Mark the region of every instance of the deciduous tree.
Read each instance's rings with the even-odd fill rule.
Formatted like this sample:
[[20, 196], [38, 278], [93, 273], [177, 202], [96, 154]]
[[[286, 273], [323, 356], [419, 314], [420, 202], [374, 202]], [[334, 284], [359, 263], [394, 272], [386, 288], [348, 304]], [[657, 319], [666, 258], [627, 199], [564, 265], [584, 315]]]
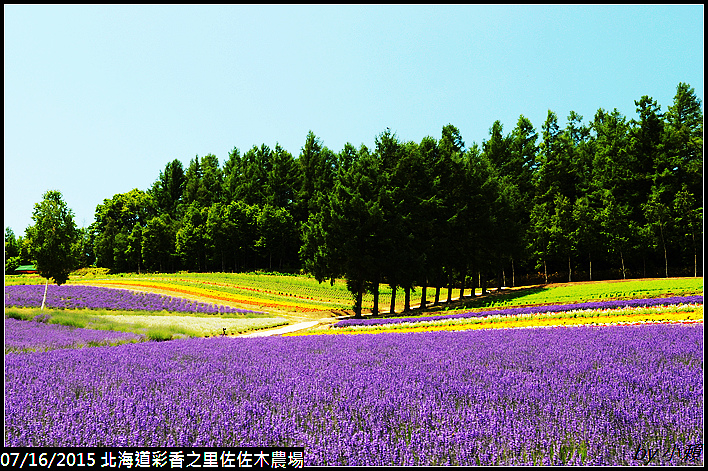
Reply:
[[65, 203], [60, 192], [51, 190], [44, 193], [42, 202], [35, 204], [32, 218], [35, 224], [29, 227], [26, 232], [29, 240], [30, 254], [32, 261], [42, 277], [46, 278], [45, 290], [41, 309], [44, 308], [49, 279], [53, 279], [57, 285], [65, 284], [68, 279], [69, 273], [78, 266], [74, 246], [79, 236], [73, 217], [73, 212]]

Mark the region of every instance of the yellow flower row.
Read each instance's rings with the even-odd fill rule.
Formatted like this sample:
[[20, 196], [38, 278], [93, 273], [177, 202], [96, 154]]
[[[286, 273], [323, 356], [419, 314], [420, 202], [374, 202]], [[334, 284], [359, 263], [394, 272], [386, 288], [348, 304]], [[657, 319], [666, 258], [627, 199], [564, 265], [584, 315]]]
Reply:
[[481, 322], [431, 325], [419, 323], [411, 323], [405, 326], [396, 323], [394, 328], [387, 326], [373, 326], [369, 328], [354, 329], [348, 330], [341, 329], [318, 330], [304, 331], [287, 334], [292, 336], [301, 335], [336, 334], [372, 334], [390, 332], [404, 333], [410, 332], [452, 331], [486, 329], [557, 327], [567, 327], [585, 325], [633, 324], [650, 323], [688, 323], [703, 322], [703, 308], [699, 307], [695, 311], [661, 312], [655, 314], [639, 313], [620, 313], [612, 315], [597, 317], [545, 317], [515, 318], [507, 320], [491, 319], [486, 319]]
[[112, 285], [141, 288], [156, 289], [176, 293], [175, 295], [184, 294], [203, 297], [211, 299], [215, 302], [222, 301], [233, 302], [252, 305], [262, 307], [271, 307], [276, 309], [306, 311], [317, 310], [322, 310], [321, 306], [312, 305], [303, 303], [294, 303], [290, 302], [286, 303], [274, 302], [269, 300], [249, 297], [220, 291], [190, 286], [185, 286], [166, 283], [149, 281], [109, 280], [87, 280], [81, 282], [82, 284], [93, 283], [103, 285]]

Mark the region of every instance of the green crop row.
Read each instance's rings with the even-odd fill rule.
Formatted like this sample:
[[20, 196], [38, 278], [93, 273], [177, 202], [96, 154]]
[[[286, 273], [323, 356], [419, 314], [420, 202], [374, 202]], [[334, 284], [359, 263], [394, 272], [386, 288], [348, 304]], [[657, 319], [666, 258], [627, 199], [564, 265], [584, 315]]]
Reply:
[[463, 305], [462, 309], [467, 310], [475, 308], [497, 308], [530, 305], [557, 304], [567, 304], [594, 301], [603, 301], [615, 299], [640, 299], [674, 295], [674, 296], [702, 294], [703, 290], [703, 278], [692, 278], [644, 279], [639, 280], [617, 281], [590, 283], [577, 283], [565, 285], [556, 285], [548, 287], [541, 286], [515, 289], [499, 293], [493, 292], [490, 296], [477, 299], [472, 298]]
[[289, 323], [286, 319], [273, 317], [246, 318], [242, 316], [226, 315], [216, 316], [151, 312], [149, 314], [132, 311], [80, 310], [21, 308], [8, 308], [5, 312], [6, 317], [22, 320], [35, 320], [39, 315], [48, 316], [48, 323], [81, 328], [127, 332], [142, 334], [153, 340], [167, 340], [179, 337], [192, 337], [215, 336], [223, 333], [224, 327], [228, 335], [275, 327]]

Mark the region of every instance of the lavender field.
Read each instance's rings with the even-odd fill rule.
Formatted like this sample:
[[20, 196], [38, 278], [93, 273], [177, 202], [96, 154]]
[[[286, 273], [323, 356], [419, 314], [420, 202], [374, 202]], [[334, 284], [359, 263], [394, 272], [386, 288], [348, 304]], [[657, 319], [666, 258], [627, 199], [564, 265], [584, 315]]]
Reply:
[[6, 446], [128, 445], [133, 446], [187, 445], [304, 445], [307, 465], [393, 465], [588, 464], [603, 465], [646, 464], [638, 450], [655, 450], [652, 464], [702, 464], [703, 456], [684, 452], [703, 442], [703, 325], [658, 325], [495, 330], [348, 336], [283, 337], [255, 339], [210, 338], [6, 355]]
[[49, 324], [39, 321], [26, 321], [9, 318], [5, 318], [5, 353], [32, 351], [44, 351], [68, 348], [80, 348], [86, 346], [115, 345], [128, 342], [137, 342], [145, 340], [145, 336], [126, 332], [120, 332], [79, 328], [53, 324]]
[[[251, 311], [213, 304], [200, 302], [153, 293], [137, 292], [129, 290], [76, 285], [50, 286], [47, 292], [46, 307], [58, 309], [101, 309], [155, 311], [190, 312], [213, 314], [236, 313], [253, 313]], [[44, 285], [17, 285], [5, 287], [5, 307], [40, 307], [45, 289]]]

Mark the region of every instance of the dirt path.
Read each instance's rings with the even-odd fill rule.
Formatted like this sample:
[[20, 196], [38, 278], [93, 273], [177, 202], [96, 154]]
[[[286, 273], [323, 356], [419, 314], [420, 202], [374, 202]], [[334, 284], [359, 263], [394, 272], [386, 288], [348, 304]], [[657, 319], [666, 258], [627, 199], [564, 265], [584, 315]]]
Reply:
[[249, 338], [264, 337], [269, 336], [280, 335], [310, 328], [315, 326], [319, 324], [319, 321], [309, 321], [285, 326], [274, 329], [263, 330], [247, 334], [239, 335], [235, 337], [244, 338]]

